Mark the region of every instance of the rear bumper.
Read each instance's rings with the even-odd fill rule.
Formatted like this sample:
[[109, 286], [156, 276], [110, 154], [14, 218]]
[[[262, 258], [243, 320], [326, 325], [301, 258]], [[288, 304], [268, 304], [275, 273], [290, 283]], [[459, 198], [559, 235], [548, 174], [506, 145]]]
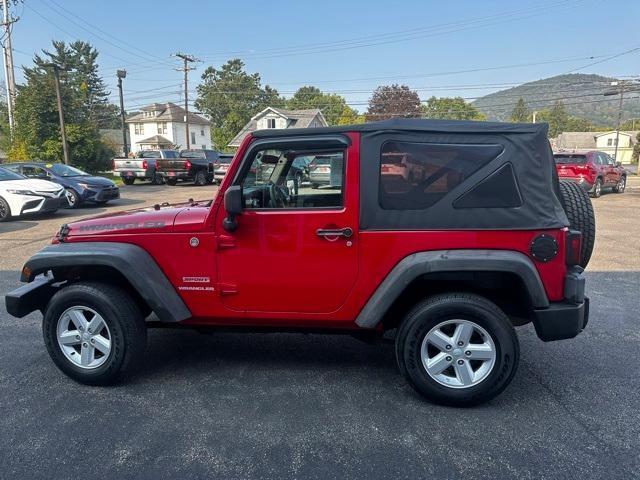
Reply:
[[185, 180], [189, 180], [194, 179], [190, 172], [184, 171], [160, 171], [158, 172], [165, 180], [168, 179]]
[[582, 268], [576, 266], [569, 269], [565, 277], [564, 290], [565, 301], [551, 303], [548, 308], [533, 310], [533, 321], [538, 337], [544, 341], [552, 341], [572, 338], [578, 335], [587, 326], [589, 314], [589, 299], [585, 295], [585, 279]]
[[114, 172], [116, 173], [122, 178], [151, 178], [153, 174], [152, 172], [145, 170], [131, 170], [129, 171], [119, 171]]
[[570, 181], [578, 184], [587, 191], [589, 191], [593, 188], [594, 182], [587, 178], [583, 177], [577, 177], [561, 176], [560, 179], [563, 180]]

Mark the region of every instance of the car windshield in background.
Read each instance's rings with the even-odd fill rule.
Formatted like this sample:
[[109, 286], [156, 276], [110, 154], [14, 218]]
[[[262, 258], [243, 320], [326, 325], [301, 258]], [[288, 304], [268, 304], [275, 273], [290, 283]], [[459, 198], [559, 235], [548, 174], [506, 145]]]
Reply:
[[226, 164], [230, 164], [233, 158], [234, 157], [228, 156], [230, 157], [224, 156], [220, 156], [218, 160], [219, 163]]
[[206, 158], [206, 153], [202, 151], [182, 151], [180, 154], [181, 157], [186, 158]]
[[21, 180], [25, 179], [26, 178], [16, 173], [6, 169], [2, 168], [0, 168], [0, 181]]
[[556, 164], [567, 164], [586, 163], [586, 155], [575, 155], [554, 155], [554, 159]]
[[138, 158], [160, 158], [162, 154], [158, 151], [143, 151], [139, 153]]
[[71, 166], [59, 164], [46, 165], [56, 176], [64, 177], [68, 177], [89, 176], [89, 174]]

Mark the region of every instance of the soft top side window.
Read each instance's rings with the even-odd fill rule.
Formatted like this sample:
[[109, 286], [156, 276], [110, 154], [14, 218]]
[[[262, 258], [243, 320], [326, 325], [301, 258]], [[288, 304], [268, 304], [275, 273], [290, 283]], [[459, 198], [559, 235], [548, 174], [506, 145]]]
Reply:
[[388, 210], [415, 210], [426, 209], [436, 203], [475, 172], [495, 159], [504, 151], [502, 145], [482, 144], [447, 144], [394, 141], [386, 141], [382, 146], [380, 154], [380, 176], [379, 203], [382, 208]]

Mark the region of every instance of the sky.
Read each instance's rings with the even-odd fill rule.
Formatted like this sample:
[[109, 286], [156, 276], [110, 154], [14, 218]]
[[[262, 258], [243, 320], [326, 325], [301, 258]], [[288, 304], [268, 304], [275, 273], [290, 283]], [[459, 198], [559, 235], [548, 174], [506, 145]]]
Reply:
[[98, 49], [100, 69], [115, 102], [117, 98], [115, 70], [124, 68], [129, 73], [124, 81], [125, 107], [129, 112], [152, 102], [181, 102], [182, 74], [174, 69], [181, 65], [171, 53], [182, 52], [197, 56], [196, 70], [190, 73], [190, 97], [195, 100], [195, 88], [206, 66], [219, 67], [231, 58], [242, 58], [249, 73], [259, 72], [263, 82], [289, 97], [299, 86], [310, 85], [343, 95], [354, 109], [363, 112], [372, 91], [378, 86], [401, 82], [418, 91], [421, 100], [433, 96], [462, 96], [470, 101], [485, 94], [526, 82], [564, 73], [595, 73], [622, 79], [640, 75], [640, 0], [481, 0], [436, 1], [426, 0], [383, 2], [373, 0], [273, 1], [171, 1], [25, 0], [10, 10], [19, 19], [12, 32], [17, 81], [22, 82], [20, 66], [30, 66], [34, 53], [49, 47], [52, 40], [86, 40]]

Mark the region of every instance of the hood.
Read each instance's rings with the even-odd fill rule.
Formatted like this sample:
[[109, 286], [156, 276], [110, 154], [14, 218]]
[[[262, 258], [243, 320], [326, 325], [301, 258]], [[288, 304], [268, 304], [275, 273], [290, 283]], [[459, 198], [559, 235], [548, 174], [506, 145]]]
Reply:
[[22, 179], [20, 180], [12, 180], [0, 182], [0, 190], [12, 189], [27, 190], [35, 191], [56, 192], [63, 188], [59, 185], [49, 181], [38, 179]]
[[[194, 202], [184, 204], [156, 206], [96, 216], [69, 223], [63, 226], [57, 236], [58, 239], [64, 229], [64, 239], [75, 237], [103, 235], [149, 233], [166, 233], [174, 231], [177, 224], [177, 231], [189, 231], [202, 225], [209, 211], [210, 202]], [[180, 218], [179, 222], [175, 221]]]
[[84, 183], [90, 186], [106, 187], [110, 187], [115, 186], [114, 182], [106, 178], [98, 176], [78, 176], [76, 177], [60, 177], [65, 180], [70, 181], [77, 183]]

